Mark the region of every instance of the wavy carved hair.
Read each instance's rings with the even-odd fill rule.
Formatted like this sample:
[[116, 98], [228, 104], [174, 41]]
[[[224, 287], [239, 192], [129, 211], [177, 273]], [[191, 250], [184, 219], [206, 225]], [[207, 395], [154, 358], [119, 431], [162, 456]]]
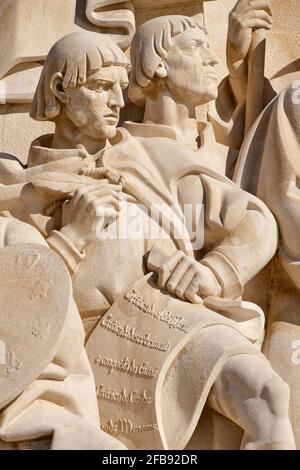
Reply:
[[198, 28], [206, 32], [203, 20], [203, 15], [198, 15], [194, 17], [189, 17], [178, 15], [171, 15], [152, 19], [141, 26], [135, 34], [131, 47], [131, 59], [132, 69], [130, 77], [129, 90], [129, 97], [132, 102], [143, 107], [145, 103], [145, 98], [148, 88], [151, 84], [160, 63], [167, 55], [171, 47], [172, 42], [172, 38], [182, 33], [187, 30]]
[[130, 71], [130, 63], [129, 59], [126, 55], [112, 40], [108, 35], [90, 32], [76, 32], [68, 35], [57, 41], [51, 49], [45, 61], [39, 82], [36, 90], [31, 109], [30, 116], [37, 121], [53, 121], [60, 113], [61, 109], [61, 105], [59, 101], [52, 92], [50, 85], [52, 76], [57, 73], [61, 73], [63, 77], [62, 87], [66, 89], [70, 87], [77, 87], [85, 84], [89, 75], [98, 71], [103, 67], [114, 66], [121, 66]]

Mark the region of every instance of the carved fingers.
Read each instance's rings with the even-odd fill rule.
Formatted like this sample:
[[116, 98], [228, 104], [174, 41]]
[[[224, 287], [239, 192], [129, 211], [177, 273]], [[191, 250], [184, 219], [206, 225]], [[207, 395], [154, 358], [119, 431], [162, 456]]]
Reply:
[[162, 264], [158, 272], [158, 284], [160, 288], [164, 288], [168, 290], [168, 292], [183, 300], [187, 300], [196, 304], [202, 303], [202, 300], [200, 296], [215, 296], [220, 294], [221, 288], [214, 275], [209, 269], [185, 254], [181, 251], [177, 251]]
[[231, 11], [230, 16], [240, 22], [244, 19], [249, 18], [256, 17], [257, 14], [262, 12], [266, 13], [267, 22], [272, 21], [273, 12], [271, 6], [271, 0], [239, 0]]
[[272, 18], [273, 14], [273, 13], [270, 0], [249, 0], [250, 7], [255, 10], [265, 10]]
[[182, 251], [177, 251], [168, 259], [162, 264], [158, 272], [158, 285], [161, 289], [165, 287], [170, 276], [173, 271], [177, 266], [179, 262], [183, 259], [185, 255]]
[[111, 184], [104, 180], [96, 184], [82, 187], [77, 190], [71, 200], [64, 204], [63, 213], [63, 222], [62, 224], [64, 233], [71, 239], [76, 246], [84, 247], [92, 240], [94, 240], [98, 233], [110, 224], [115, 221], [118, 216], [120, 204], [120, 193], [123, 186]]
[[121, 186], [106, 183], [90, 187], [85, 187], [80, 189], [76, 192], [72, 201], [73, 204], [77, 209], [80, 214], [84, 216], [87, 212], [93, 213], [97, 216], [97, 209], [105, 208], [109, 208], [116, 211], [119, 211], [119, 195], [121, 190]]
[[239, 34], [240, 30], [259, 28], [271, 29], [273, 24], [273, 14], [269, 0], [239, 0], [239, 1], [234, 8], [230, 13], [229, 18], [229, 28], [233, 31], [231, 35], [235, 34]]
[[229, 23], [227, 47], [227, 58], [229, 71], [236, 66], [236, 64], [245, 59], [248, 53], [250, 47], [252, 36], [252, 31], [261, 28], [268, 30], [272, 28], [273, 22], [273, 12], [272, 12], [270, 0], [239, 0], [229, 15]]

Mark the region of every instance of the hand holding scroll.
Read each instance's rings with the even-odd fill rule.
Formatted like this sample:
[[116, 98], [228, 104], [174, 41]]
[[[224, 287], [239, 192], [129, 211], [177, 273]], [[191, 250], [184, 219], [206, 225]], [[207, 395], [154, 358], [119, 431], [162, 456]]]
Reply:
[[150, 253], [148, 260], [148, 268], [158, 274], [158, 287], [167, 289], [170, 294], [174, 295], [183, 300], [187, 300], [195, 304], [202, 304], [203, 302], [201, 297], [218, 296], [221, 294], [221, 287], [211, 270], [191, 257], [186, 255], [181, 251], [176, 251], [173, 255], [168, 254], [158, 245], [154, 245]]

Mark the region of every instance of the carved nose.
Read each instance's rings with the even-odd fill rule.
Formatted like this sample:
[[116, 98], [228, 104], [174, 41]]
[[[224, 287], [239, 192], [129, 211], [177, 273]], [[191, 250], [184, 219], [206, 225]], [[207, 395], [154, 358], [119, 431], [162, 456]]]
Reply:
[[109, 108], [113, 113], [118, 114], [119, 112], [119, 108], [120, 110], [119, 106], [118, 106], [115, 104], [111, 104], [109, 107]]
[[124, 102], [123, 91], [121, 87], [117, 86], [115, 86], [112, 93], [111, 94], [110, 98], [109, 103], [111, 109], [113, 108], [118, 109], [123, 108], [125, 104]]
[[207, 48], [205, 56], [203, 60], [203, 64], [206, 65], [212, 66], [213, 67], [218, 64], [218, 60], [216, 56], [208, 49]]
[[217, 59], [214, 55], [210, 53], [210, 56], [208, 60], [208, 64], [213, 67], [217, 65], [218, 64], [218, 60]]

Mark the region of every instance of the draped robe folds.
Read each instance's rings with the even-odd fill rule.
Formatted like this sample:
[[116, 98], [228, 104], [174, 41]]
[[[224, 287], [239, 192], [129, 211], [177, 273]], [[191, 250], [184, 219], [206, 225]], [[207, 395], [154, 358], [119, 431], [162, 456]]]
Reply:
[[[198, 254], [188, 236], [176, 240], [175, 229], [170, 235], [175, 245], [213, 270], [222, 286], [222, 297], [232, 299], [242, 296], [243, 285], [266, 264], [276, 249], [277, 238], [275, 222], [271, 214], [261, 201], [240, 190], [234, 183], [208, 167], [217, 164], [209, 161], [220, 148], [216, 146], [210, 125], [202, 135], [200, 151], [190, 150], [177, 142], [173, 130], [167, 127], [143, 124], [124, 123], [126, 128], [116, 138], [121, 141], [104, 152], [99, 164], [110, 167], [125, 178], [124, 189], [149, 210], [153, 204], [166, 205], [178, 214], [178, 220], [184, 220], [182, 211], [185, 204], [203, 204], [204, 220], [204, 245]], [[215, 319], [213, 310], [219, 312], [215, 304], [199, 310], [199, 317], [211, 324], [211, 329], [192, 335], [182, 349], [173, 356], [173, 360], [168, 359], [169, 369], [163, 371], [155, 396], [160, 404], [156, 408], [162, 442], [155, 441], [158, 448], [182, 448], [186, 446], [193, 433], [211, 386], [223, 364], [231, 355], [244, 353], [257, 354], [258, 350], [251, 343], [248, 330], [241, 334], [241, 325], [247, 320], [241, 311], [240, 321], [234, 315], [234, 307], [225, 309]], [[127, 346], [123, 343], [118, 350], [121, 357], [147, 357], [140, 351], [132, 355], [132, 345]], [[263, 337], [263, 327], [258, 321], [254, 343]], [[183, 390], [188, 380], [193, 380], [192, 394]], [[118, 308], [115, 303], [107, 314], [114, 316]], [[142, 446], [152, 445], [144, 434]], [[124, 435], [126, 445], [136, 446], [139, 441], [129, 442]], [[129, 384], [124, 378], [124, 382], [118, 383], [119, 390]], [[231, 332], [229, 320], [234, 318], [235, 329]], [[214, 329], [214, 321], [221, 323]], [[94, 364], [95, 356], [89, 357]], [[201, 359], [205, 356], [206, 367]], [[126, 310], [123, 304], [120, 312]], [[253, 311], [252, 322], [256, 316]], [[196, 370], [200, 372], [194, 376]]]
[[[84, 347], [84, 332], [77, 308], [71, 297], [63, 335], [56, 354], [52, 361], [40, 375], [23, 392], [19, 397], [14, 400], [4, 409], [0, 411], [0, 450], [25, 449], [101, 449], [124, 448], [114, 439], [100, 431], [94, 380], [90, 365]], [[47, 244], [39, 232], [29, 225], [8, 218], [0, 217], [0, 260], [2, 247], [27, 243], [46, 246]]]
[[[213, 151], [209, 156], [194, 152], [181, 151], [180, 146], [165, 136], [154, 144], [155, 136], [150, 143], [154, 143], [152, 150], [144, 138], [131, 138], [130, 134], [121, 131], [124, 147], [120, 146], [104, 155], [100, 164], [109, 165], [125, 177], [124, 190], [149, 209], [153, 203], [165, 204], [175, 211], [179, 227], [185, 227], [181, 204], [200, 203], [205, 205], [204, 245], [200, 253], [195, 253], [187, 230], [183, 230], [183, 238], [178, 239], [175, 235], [176, 227], [171, 227], [169, 244], [170, 250], [179, 249], [203, 262], [212, 269], [222, 286], [222, 295], [226, 298], [240, 298], [243, 286], [270, 258], [276, 244], [276, 231], [271, 215], [258, 201], [241, 192], [225, 178], [217, 174], [222, 165], [215, 171], [208, 170]], [[36, 206], [24, 216], [23, 207], [13, 215], [30, 222], [49, 238], [49, 245], [60, 253], [71, 272], [76, 302], [89, 332], [98, 320], [132, 283], [145, 274], [143, 255], [149, 251], [154, 240], [124, 241], [118, 240], [118, 249], [114, 240], [97, 243], [87, 249], [84, 256], [68, 243], [67, 249], [59, 229], [59, 216], [52, 218], [41, 215]], [[45, 428], [32, 431], [37, 422], [39, 407], [40, 388], [44, 391], [44, 380], [48, 373], [48, 368], [44, 375], [35, 381], [31, 389], [27, 391], [2, 414], [0, 430], [3, 441], [26, 441], [37, 435], [48, 435], [56, 425], [52, 420], [66, 408], [55, 408], [57, 415], [51, 411]], [[119, 8], [120, 0], [86, 0], [86, 16], [94, 25], [109, 29], [114, 19], [114, 27], [125, 26], [126, 35], [119, 38], [119, 44], [124, 46], [130, 40], [134, 27], [134, 17], [127, 1], [125, 11], [112, 13], [106, 7]], [[236, 329], [236, 339], [240, 347], [235, 349], [221, 335], [215, 338], [216, 344], [223, 345], [209, 364], [214, 372], [210, 374], [200, 393], [202, 406], [218, 369], [230, 354], [253, 351], [250, 340], [260, 342], [263, 334], [263, 323], [259, 310], [254, 319], [257, 328], [254, 335], [240, 334], [240, 324]], [[223, 142], [233, 140], [235, 149], [239, 149], [242, 126], [238, 123], [233, 134], [230, 129], [233, 122], [229, 121]], [[73, 150], [56, 152], [61, 154], [61, 159], [80, 160], [87, 157]], [[70, 409], [77, 408], [82, 397], [81, 388], [76, 382], [77, 396], [71, 392]], [[82, 351], [83, 363], [79, 376], [86, 374], [89, 387], [93, 387], [88, 364]], [[65, 422], [71, 426], [79, 424], [74, 413], [67, 411]], [[160, 157], [176, 155], [178, 165], [173, 173], [174, 158], [170, 166], [168, 161], [162, 161]], [[77, 375], [67, 364], [64, 378], [69, 377], [70, 370], [75, 384]], [[49, 160], [38, 164], [50, 163], [55, 153], [48, 149], [40, 154], [48, 153]], [[189, 377], [179, 375], [180, 388]], [[95, 265], [101, 266], [98, 277], [93, 275]], [[193, 339], [190, 351], [196, 351], [197, 338]], [[67, 379], [62, 381], [62, 394], [66, 393]], [[52, 406], [45, 400], [45, 417]], [[25, 421], [33, 424], [30, 430], [19, 417], [20, 413]], [[184, 410], [181, 400], [173, 406]], [[171, 429], [168, 438], [175, 445]], [[51, 386], [47, 381], [45, 394]], [[205, 162], [203, 166], [199, 163], [202, 156]], [[96, 413], [89, 411], [90, 416], [96, 417]], [[173, 366], [179, 370], [183, 369], [180, 365]], [[55, 429], [53, 442], [59, 444], [55, 438]], [[221, 137], [221, 122], [218, 133]], [[81, 340], [80, 345], [84, 344], [80, 330]], [[164, 152], [160, 141], [164, 141]], [[219, 173], [226, 173], [223, 167]], [[136, 257], [128, 255], [135, 252]], [[63, 349], [62, 356], [68, 352]], [[217, 153], [216, 143], [213, 150]], [[255, 231], [250, 230], [255, 224]], [[116, 265], [118, 274], [116, 278]]]
[[277, 258], [273, 260], [271, 270], [271, 279], [272, 289], [269, 299], [268, 325], [264, 351], [274, 368], [289, 385], [291, 390], [290, 414], [298, 449], [300, 445], [300, 425], [299, 398], [300, 394], [299, 365], [293, 358], [296, 353], [297, 342], [300, 338], [300, 316], [299, 312], [300, 302], [300, 251], [299, 244], [300, 222], [300, 194], [299, 187], [300, 167], [299, 162], [300, 140], [299, 81], [293, 83], [269, 104], [254, 125], [246, 139], [241, 151], [237, 165], [234, 179], [243, 189], [256, 195], [263, 200], [273, 213], [278, 223], [280, 231], [280, 244]]
[[[226, 177], [207, 167], [210, 158], [220, 149], [213, 139], [209, 141], [208, 136], [202, 135], [202, 145], [198, 151], [186, 148], [175, 140], [171, 129], [159, 126], [128, 124], [126, 129], [119, 130], [114, 146], [104, 151], [97, 162], [99, 166], [109, 167], [124, 178], [124, 192], [131, 195], [149, 211], [154, 203], [158, 208], [167, 206], [175, 217], [176, 224], [166, 223], [171, 229], [168, 240], [169, 250], [181, 249], [212, 269], [222, 286], [222, 296], [226, 299], [238, 299], [242, 296], [243, 285], [261, 269], [274, 254], [277, 244], [277, 230], [275, 222], [271, 214], [260, 200], [242, 191]], [[237, 310], [227, 305], [219, 306], [221, 329], [212, 330], [214, 341], [210, 335], [200, 342], [203, 352], [208, 354], [204, 372], [199, 351], [198, 339], [195, 335], [185, 348], [186, 354], [176, 356], [170, 367], [175, 373], [169, 373], [161, 393], [175, 386], [175, 398], [171, 408], [181, 410], [181, 416], [185, 423], [178, 439], [174, 435], [174, 427], [168, 427], [168, 422], [164, 422], [164, 431], [167, 435], [168, 448], [185, 446], [192, 434], [202, 410], [210, 388], [226, 359], [235, 354], [260, 354], [258, 345], [263, 340], [263, 312], [252, 305], [252, 319], [246, 316], [244, 303], [238, 300], [239, 315], [235, 316]], [[71, 269], [75, 300], [83, 317], [90, 311], [98, 314], [98, 319], [125, 294], [133, 281], [141, 279], [144, 273], [142, 259], [154, 240], [102, 240], [89, 247], [83, 255], [78, 252], [75, 246], [66, 250], [64, 236], [57, 230], [49, 234], [48, 242], [65, 260]], [[189, 231], [185, 226], [183, 203], [204, 204], [204, 244], [201, 250], [194, 250]], [[203, 368], [202, 380], [197, 385], [192, 396], [191, 404], [188, 408], [184, 398], [184, 385], [187, 381], [186, 372]], [[213, 324], [216, 314], [211, 307], [204, 309]], [[84, 294], [92, 290], [99, 295], [88, 296], [88, 306]], [[180, 238], [175, 237], [178, 226], [183, 227]], [[168, 409], [168, 399], [162, 409]], [[166, 222], [166, 215], [162, 211], [161, 216]], [[104, 297], [107, 302], [105, 307], [101, 301]], [[124, 275], [130, 272], [130, 281]], [[235, 326], [232, 330], [232, 320]], [[96, 358], [90, 357], [91, 362]]]
[[[239, 297], [242, 293], [242, 286], [267, 263], [276, 247], [276, 230], [273, 218], [265, 206], [257, 199], [241, 190], [228, 179], [218, 174], [224, 171], [228, 149], [216, 143], [210, 126], [200, 133], [201, 145], [198, 151], [191, 150], [177, 143], [173, 136], [171, 129], [164, 126], [155, 126], [128, 124], [129, 131], [134, 134], [134, 127], [141, 133], [143, 129], [149, 135], [154, 132], [153, 139], [133, 137], [126, 129], [120, 129], [113, 146], [105, 151], [99, 156], [98, 165], [110, 167], [125, 178], [124, 192], [133, 195], [137, 203], [144, 205], [150, 216], [152, 207], [168, 207], [182, 229], [180, 237], [176, 237], [176, 229], [168, 219], [166, 225], [171, 231], [166, 241], [172, 250], [181, 249], [194, 257], [194, 252], [189, 233], [184, 226], [183, 206], [189, 204], [193, 206], [204, 204], [204, 224], [203, 229], [204, 245], [197, 248], [198, 256], [205, 257], [206, 264], [211, 266], [221, 283], [224, 297]], [[84, 318], [89, 310], [103, 312], [130, 284], [144, 275], [145, 267], [142, 262], [143, 257], [153, 244], [153, 240], [147, 240], [101, 240], [88, 249], [84, 257], [73, 246], [73, 251], [65, 251], [65, 260], [71, 269], [75, 298], [79, 303], [80, 312]], [[31, 166], [47, 165], [55, 159], [58, 170], [61, 163], [81, 158], [82, 150], [59, 150], [43, 147], [41, 143], [52, 141], [50, 136], [39, 140], [31, 149], [29, 160]], [[85, 306], [84, 293], [88, 287], [91, 295], [91, 286], [104, 293], [106, 300], [103, 304]], [[91, 274], [93, 255], [108, 276]], [[46, 226], [60, 228], [42, 216], [37, 222], [37, 226], [44, 235]], [[57, 249], [59, 231], [51, 231], [47, 241]], [[125, 243], [132, 244], [139, 253], [135, 258], [128, 258], [129, 251], [125, 249]], [[127, 267], [116, 276], [112, 256], [119, 260], [119, 264]], [[106, 285], [104, 278], [115, 280]], [[83, 279], [89, 279], [81, 290]], [[161, 131], [162, 135], [155, 138], [155, 133]], [[64, 245], [63, 239], [60, 244], [62, 253]], [[269, 226], [269, 230], [265, 234], [265, 226]], [[161, 214], [163, 218], [168, 216]]]
[[[185, 349], [189, 355], [179, 355], [172, 364], [176, 372], [177, 402], [172, 402], [172, 408], [180, 410], [187, 424], [191, 417], [194, 428], [201, 413], [209, 390], [223, 364], [230, 355], [245, 353], [259, 355], [259, 346], [264, 334], [263, 311], [251, 305], [252, 318], [242, 315], [246, 311], [241, 300], [244, 284], [262, 268], [273, 255], [277, 245], [277, 228], [272, 215], [260, 200], [242, 191], [233, 182], [217, 173], [226, 160], [227, 153], [214, 140], [211, 126], [201, 136], [201, 146], [197, 152], [179, 144], [174, 136], [172, 129], [162, 126], [137, 125], [128, 123], [127, 129], [120, 129], [113, 146], [107, 149], [100, 155], [96, 165], [110, 168], [124, 178], [123, 192], [132, 196], [149, 211], [154, 203], [158, 207], [167, 207], [175, 217], [176, 224], [165, 223], [171, 230], [166, 240], [160, 241], [167, 244], [170, 252], [180, 249], [212, 269], [222, 287], [222, 298], [227, 299], [237, 299], [232, 308], [219, 308], [221, 328], [214, 331], [214, 350], [217, 354], [211, 354], [202, 381], [192, 398], [193, 405], [187, 411], [182, 387], [186, 382], [186, 370], [201, 370], [201, 354], [196, 354], [197, 336], [192, 339]], [[48, 235], [48, 244], [63, 257], [71, 272], [75, 299], [89, 334], [106, 311], [117, 302], [136, 281], [143, 278], [146, 272], [144, 257], [154, 243], [153, 239], [127, 240], [97, 240], [81, 254], [77, 249], [58, 229]], [[185, 223], [183, 204], [203, 204], [204, 218], [204, 245], [195, 249]], [[39, 165], [52, 157], [74, 158], [76, 150], [66, 151], [34, 147], [30, 159], [32, 166], [36, 157]], [[185, 446], [194, 429], [189, 426], [189, 430], [183, 428], [180, 442], [175, 439], [172, 429], [167, 430], [169, 446]], [[218, 306], [203, 309], [214, 321]], [[209, 351], [212, 339], [210, 335], [200, 343], [205, 350]], [[174, 374], [169, 373], [165, 390], [171, 387]], [[184, 228], [181, 238], [176, 237], [177, 227]], [[161, 216], [165, 222], [170, 222], [169, 216], [162, 211]], [[191, 365], [189, 369], [184, 365], [188, 356]], [[232, 320], [236, 325], [232, 330]]]

